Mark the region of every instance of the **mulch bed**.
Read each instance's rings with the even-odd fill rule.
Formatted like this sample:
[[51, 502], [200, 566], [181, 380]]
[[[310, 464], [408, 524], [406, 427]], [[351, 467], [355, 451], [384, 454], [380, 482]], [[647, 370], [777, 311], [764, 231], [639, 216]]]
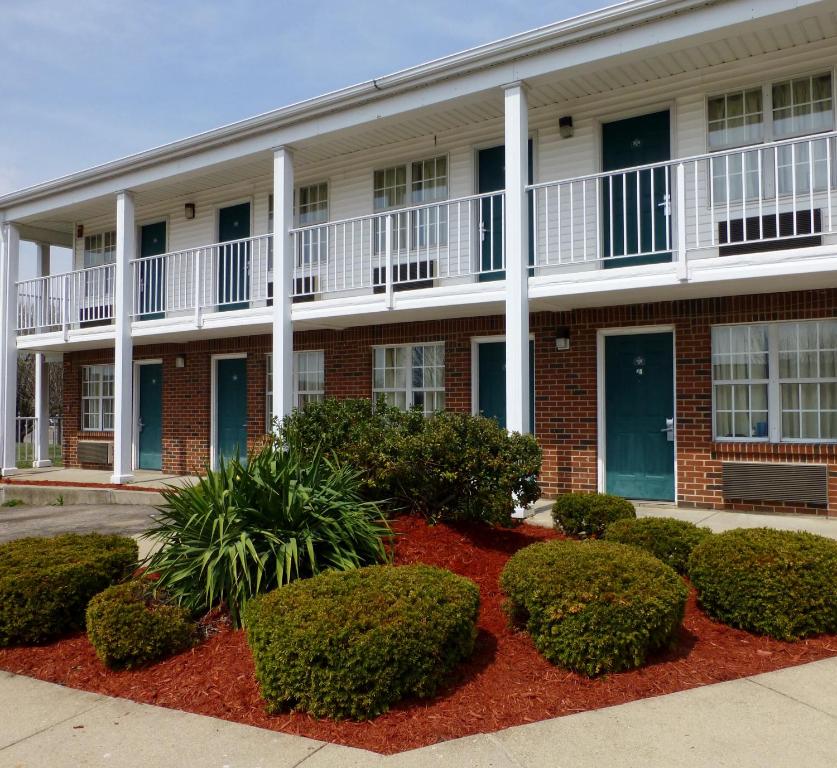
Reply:
[[525, 545], [555, 536], [551, 531], [529, 527], [497, 531], [471, 526], [427, 526], [421, 521], [407, 518], [398, 520], [394, 526], [401, 533], [396, 552], [397, 563], [434, 563], [475, 580], [481, 589], [482, 602], [476, 651], [448, 687], [433, 699], [404, 702], [374, 721], [364, 723], [319, 721], [305, 714], [267, 715], [259, 697], [250, 655], [243, 632], [232, 631], [223, 619], [215, 617], [209, 638], [189, 652], [139, 671], [111, 672], [98, 661], [85, 635], [77, 635], [43, 647], [0, 649], [0, 669], [69, 686], [389, 754], [463, 736], [636, 700], [795, 665], [837, 655], [837, 636], [824, 636], [795, 643], [785, 643], [759, 637], [715, 623], [698, 610], [692, 593], [677, 646], [639, 670], [590, 679], [553, 666], [540, 657], [526, 634], [510, 628], [501, 610], [502, 596], [498, 587], [498, 575], [510, 555]]

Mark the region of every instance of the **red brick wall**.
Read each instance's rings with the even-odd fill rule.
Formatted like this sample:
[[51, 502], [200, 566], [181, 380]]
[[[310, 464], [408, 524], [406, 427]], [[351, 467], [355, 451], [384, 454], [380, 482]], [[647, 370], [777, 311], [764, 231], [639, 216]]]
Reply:
[[[531, 315], [530, 326], [535, 338], [536, 392], [536, 433], [544, 451], [542, 481], [548, 495], [568, 490], [595, 490], [597, 482], [597, 331], [610, 328], [660, 325], [674, 327], [676, 352], [678, 501], [682, 504], [752, 510], [787, 510], [824, 513], [824, 509], [724, 501], [719, 486], [722, 460], [818, 462], [830, 465], [830, 510], [837, 515], [837, 445], [781, 445], [712, 442], [710, 328], [717, 323], [802, 319], [833, 316], [837, 310], [837, 290], [825, 290], [637, 305]], [[165, 472], [196, 473], [207, 463], [210, 434], [210, 383], [211, 355], [232, 352], [248, 353], [248, 434], [251, 447], [259, 441], [264, 433], [266, 356], [270, 349], [270, 336], [255, 336], [135, 348], [135, 359], [162, 358], [164, 367], [163, 438]], [[444, 341], [446, 358], [446, 399], [449, 409], [471, 410], [471, 338], [504, 333], [503, 316], [357, 327], [339, 331], [297, 332], [295, 348], [325, 350], [325, 388], [330, 397], [370, 397], [372, 384], [372, 345]], [[65, 355], [65, 453], [67, 465], [75, 465], [80, 413], [80, 365], [112, 360], [112, 350], [98, 350]], [[560, 325], [571, 328], [571, 345], [568, 351], [555, 350], [555, 331]], [[176, 356], [184, 355], [187, 366], [179, 369], [174, 366]]]

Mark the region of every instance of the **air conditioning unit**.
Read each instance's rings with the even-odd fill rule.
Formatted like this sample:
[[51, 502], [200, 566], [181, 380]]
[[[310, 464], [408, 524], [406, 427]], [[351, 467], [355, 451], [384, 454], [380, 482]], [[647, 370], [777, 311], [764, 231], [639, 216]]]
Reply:
[[718, 227], [719, 256], [737, 255], [818, 246], [822, 244], [822, 214], [820, 209], [807, 209], [794, 212], [790, 211], [759, 216], [753, 216], [719, 222]]
[[828, 469], [826, 465], [816, 464], [793, 464], [774, 462], [722, 462], [722, 485], [724, 498], [728, 499], [750, 501], [774, 501], [828, 506]]
[[[432, 260], [423, 260], [416, 262], [399, 264], [395, 265], [394, 271], [393, 292], [421, 289], [433, 287], [436, 270], [436, 263]], [[373, 293], [384, 293], [386, 289], [386, 267], [374, 267], [373, 272]]]
[[80, 440], [77, 447], [77, 455], [79, 464], [87, 464], [105, 466], [112, 466], [114, 458], [114, 445], [112, 441]]

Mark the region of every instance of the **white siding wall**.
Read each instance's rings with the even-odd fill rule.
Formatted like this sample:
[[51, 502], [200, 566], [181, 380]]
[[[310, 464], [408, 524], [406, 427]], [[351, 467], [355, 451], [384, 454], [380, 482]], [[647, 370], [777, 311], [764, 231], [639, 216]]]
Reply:
[[[602, 122], [663, 109], [672, 109], [672, 153], [675, 158], [706, 152], [705, 103], [707, 95], [802, 74], [834, 69], [836, 59], [833, 42], [825, 41], [774, 54], [673, 76], [653, 82], [530, 110], [530, 124], [535, 146], [535, 182], [555, 180], [597, 172], [600, 168], [600, 127]], [[453, 198], [476, 193], [475, 149], [503, 143], [503, 120], [498, 117], [469, 127], [377, 148], [297, 167], [297, 185], [326, 181], [329, 185], [329, 216], [332, 221], [371, 214], [373, 169], [445, 154], [449, 159], [449, 195]], [[217, 207], [250, 199], [252, 203], [252, 235], [268, 232], [268, 198], [273, 182], [269, 175], [246, 183], [217, 188], [154, 206], [137, 205], [137, 222], [144, 223], [166, 218], [168, 222], [168, 251], [185, 249], [217, 241]], [[567, 141], [559, 137], [557, 122], [560, 115], [573, 115], [575, 135]], [[114, 218], [84, 221], [86, 235], [114, 227]], [[197, 218], [188, 222], [183, 216], [183, 203], [195, 202]], [[83, 239], [76, 241], [75, 266], [82, 267]], [[596, 203], [592, 198], [587, 201], [588, 214], [595, 217]], [[687, 185], [687, 199], [691, 194], [691, 180]]]

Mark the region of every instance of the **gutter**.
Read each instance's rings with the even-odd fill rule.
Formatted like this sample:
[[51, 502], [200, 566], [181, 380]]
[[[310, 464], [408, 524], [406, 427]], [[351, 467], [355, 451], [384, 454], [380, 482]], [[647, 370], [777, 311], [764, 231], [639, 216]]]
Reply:
[[519, 34], [293, 104], [77, 172], [0, 196], [0, 209], [77, 188], [92, 180], [100, 181], [131, 171], [230, 143], [254, 135], [299, 123], [406, 91], [419, 88], [536, 54], [573, 45], [658, 19], [721, 3], [728, 0], [630, 0]]

